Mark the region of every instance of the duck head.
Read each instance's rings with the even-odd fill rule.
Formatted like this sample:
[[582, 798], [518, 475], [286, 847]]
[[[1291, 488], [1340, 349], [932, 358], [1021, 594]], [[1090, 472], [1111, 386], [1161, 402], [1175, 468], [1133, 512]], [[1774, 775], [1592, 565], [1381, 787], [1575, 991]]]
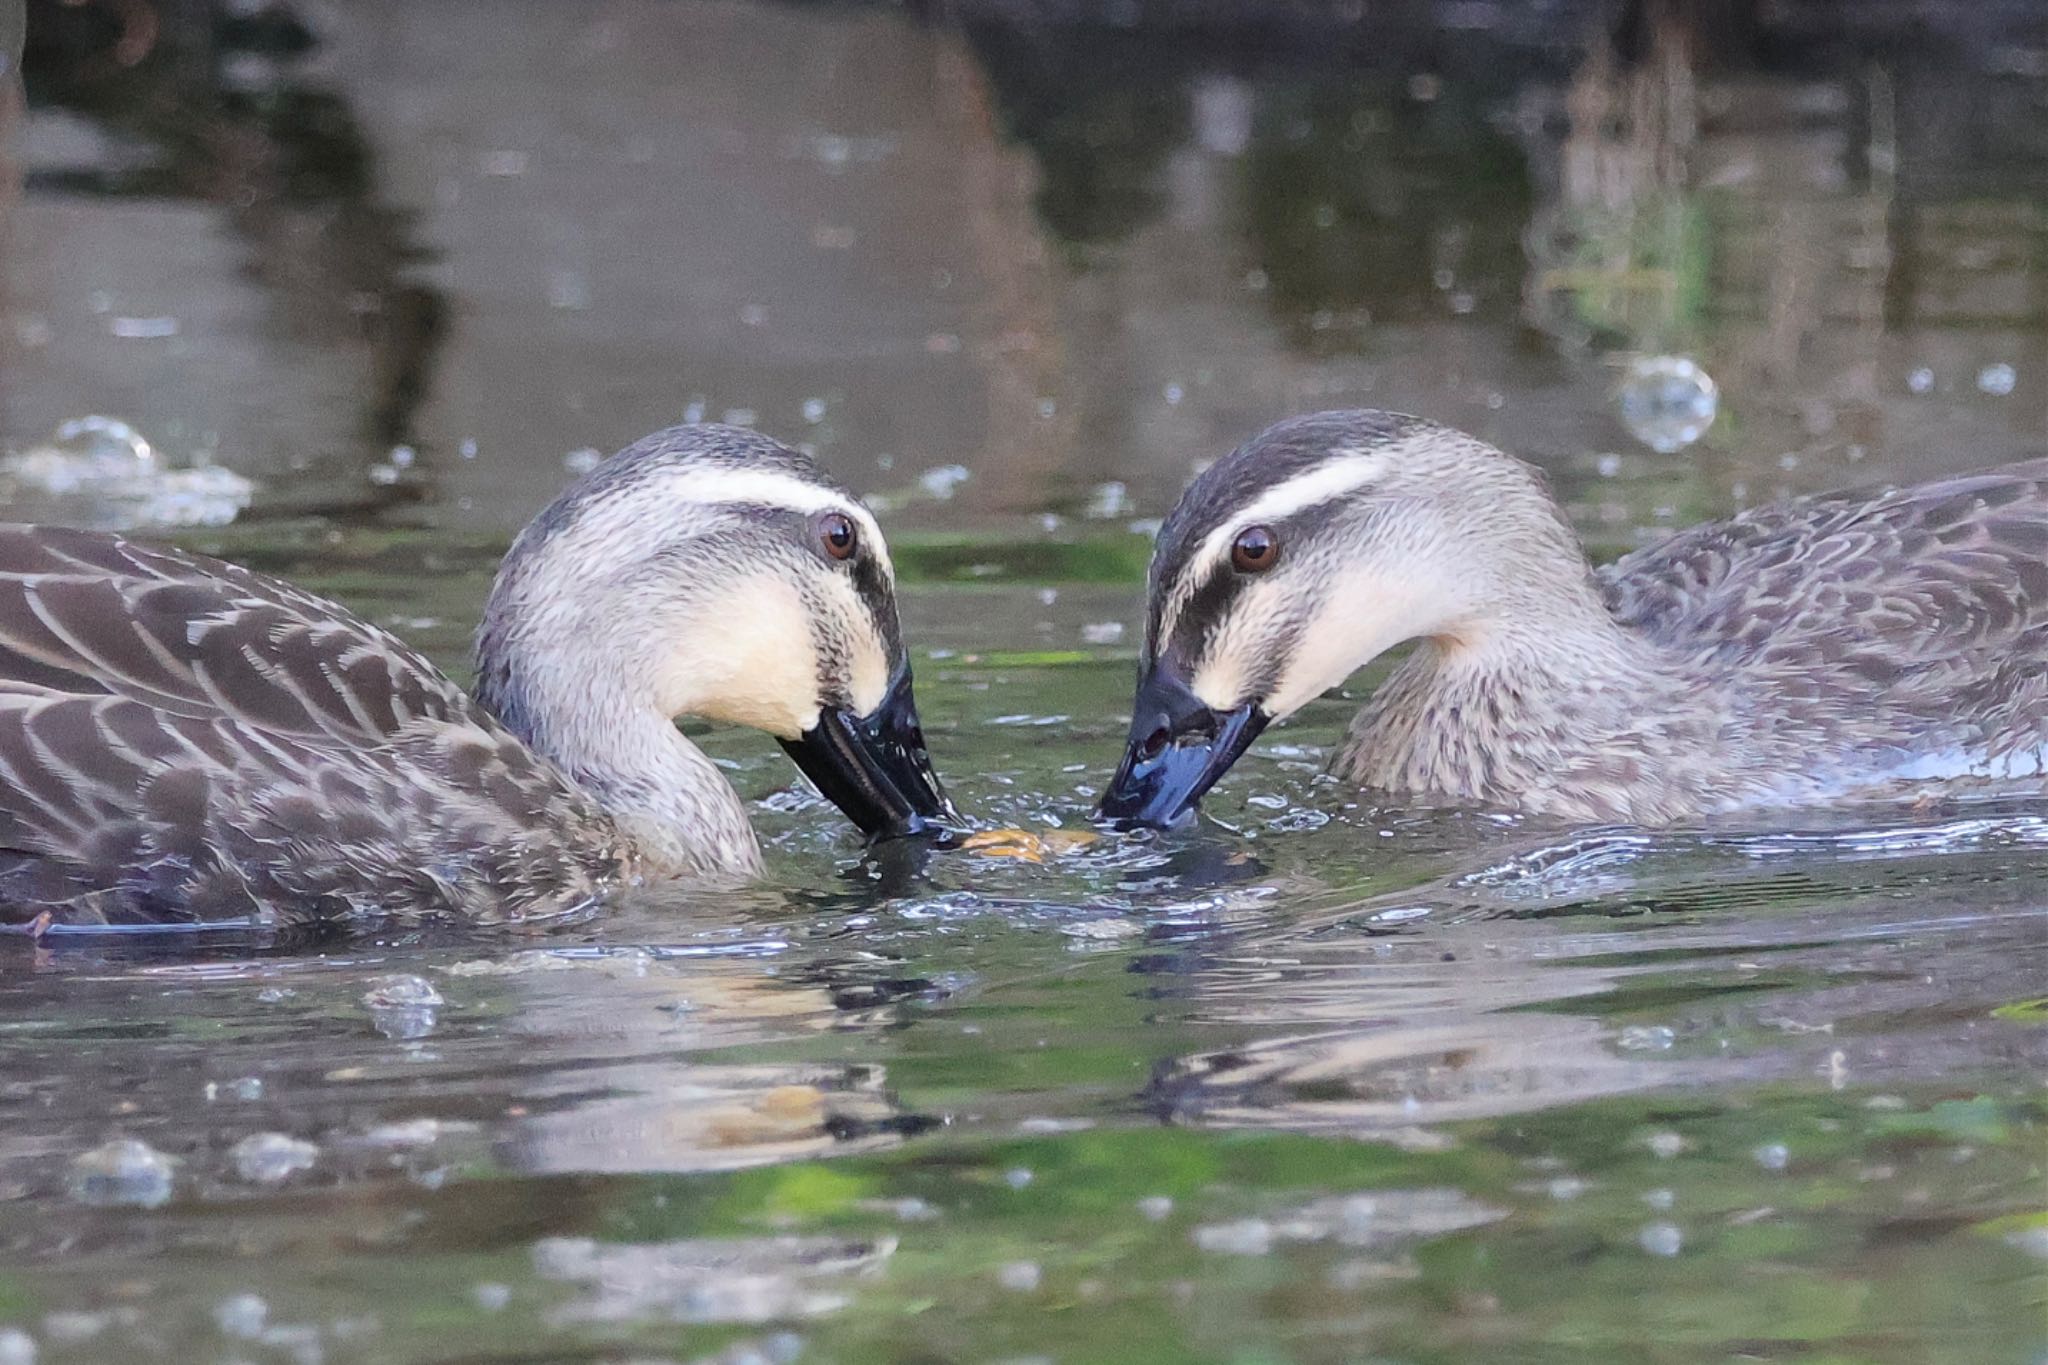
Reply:
[[[870, 837], [908, 835], [959, 818], [931, 765], [919, 723], [886, 542], [868, 509], [803, 455], [750, 430], [701, 424], [657, 433], [613, 456], [564, 492], [521, 536], [499, 572], [479, 638], [479, 697], [517, 732], [596, 787], [629, 783], [644, 769], [617, 751], [627, 736], [652, 734], [640, 721], [688, 716], [758, 728], [774, 736], [821, 792]], [[633, 792], [606, 792], [616, 807], [646, 806]]]
[[[1100, 816], [1124, 824], [1169, 826], [1183, 819], [1269, 724], [1294, 712], [1397, 643], [1426, 636], [1454, 649], [1483, 642], [1523, 595], [1514, 579], [1518, 564], [1566, 563], [1583, 578], [1583, 561], [1532, 469], [1476, 439], [1410, 416], [1365, 410], [1314, 414], [1274, 425], [1204, 471], [1184, 493], [1161, 529], [1149, 572], [1146, 626], [1127, 748], [1099, 807]], [[1559, 542], [1537, 554], [1525, 543], [1530, 536]]]

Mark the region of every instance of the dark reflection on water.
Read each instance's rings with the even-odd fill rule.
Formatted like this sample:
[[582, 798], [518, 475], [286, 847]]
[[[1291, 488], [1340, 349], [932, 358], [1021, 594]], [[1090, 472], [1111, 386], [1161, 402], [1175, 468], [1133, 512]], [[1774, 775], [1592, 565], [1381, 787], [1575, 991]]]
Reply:
[[[19, 457], [89, 411], [128, 420], [174, 464], [204, 455], [260, 482], [248, 514], [185, 539], [334, 594], [459, 670], [491, 569], [514, 529], [568, 477], [563, 458], [689, 415], [754, 420], [879, 497], [898, 549], [927, 732], [961, 804], [991, 825], [1082, 829], [1124, 725], [1145, 533], [1192, 468], [1285, 411], [1382, 403], [1461, 423], [1544, 462], [1588, 538], [1605, 547], [1783, 490], [1929, 474], [2038, 452], [2048, 428], [2048, 33], [2035, 6], [1963, 6], [1931, 32], [1842, 6], [1158, 6], [607, 4], [265, 6], [34, 1], [25, 111], [0, 98], [0, 447]], [[1967, 801], [1647, 833], [1372, 807], [1319, 775], [1356, 696], [1275, 729], [1218, 791], [1201, 830], [1026, 859], [904, 848], [867, 858], [765, 739], [693, 727], [754, 806], [773, 877], [732, 896], [653, 890], [577, 922], [482, 934], [449, 928], [279, 944], [219, 935], [0, 943], [0, 1333], [27, 1333], [42, 1360], [1358, 1359], [1363, 1340], [1388, 1358], [2038, 1360], [2048, 845], [2040, 810]], [[1635, 352], [1691, 354], [1721, 382], [1720, 419], [1682, 456], [1634, 444], [1616, 416], [1621, 364]], [[18, 485], [13, 507], [96, 520], [104, 504]]]

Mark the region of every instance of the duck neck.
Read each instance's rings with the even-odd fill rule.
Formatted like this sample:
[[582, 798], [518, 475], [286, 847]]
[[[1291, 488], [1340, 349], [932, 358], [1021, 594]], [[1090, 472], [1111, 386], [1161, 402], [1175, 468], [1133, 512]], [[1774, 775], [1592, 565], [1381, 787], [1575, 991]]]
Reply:
[[523, 635], [485, 632], [478, 645], [478, 698], [505, 726], [592, 795], [628, 838], [641, 871], [655, 876], [746, 877], [760, 872], [758, 846], [741, 799], [715, 764], [677, 729], [649, 695], [637, 695], [621, 681], [631, 674], [622, 660], [602, 658], [601, 637], [587, 637], [578, 649], [540, 649]]
[[1382, 789], [1432, 793], [1464, 802], [1527, 806], [1558, 781], [1559, 770], [1574, 767], [1626, 734], [1676, 713], [1679, 684], [1657, 647], [1614, 621], [1588, 579], [1579, 590], [1555, 591], [1454, 633], [1425, 637], [1376, 692], [1354, 725], [1346, 765], [1359, 782]]

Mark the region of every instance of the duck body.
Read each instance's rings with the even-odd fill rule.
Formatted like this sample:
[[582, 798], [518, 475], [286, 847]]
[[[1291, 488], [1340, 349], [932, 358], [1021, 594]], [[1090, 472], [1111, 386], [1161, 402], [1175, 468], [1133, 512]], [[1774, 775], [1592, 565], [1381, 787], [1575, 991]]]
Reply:
[[[0, 525], [0, 923], [89, 926], [228, 921], [282, 924], [366, 918], [494, 923], [570, 913], [643, 876], [733, 884], [761, 871], [744, 805], [714, 764], [672, 725], [684, 711], [768, 727], [867, 832], [910, 833], [949, 808], [923, 754], [881, 538], [863, 509], [800, 456], [748, 431], [698, 426], [656, 434], [620, 453], [563, 493], [515, 543], [495, 583], [478, 646], [479, 695], [472, 698], [403, 641], [323, 598], [233, 564], [109, 535], [54, 527]], [[746, 633], [718, 625], [751, 611]], [[822, 524], [846, 553], [816, 539]]]
[[[1227, 543], [1262, 500], [1285, 511], [1280, 537], [1296, 551], [1195, 630], [1184, 619], [1202, 596], [1191, 590], [1148, 669], [1182, 678], [1191, 701], [1155, 712], [1149, 735], [1200, 709], [1222, 719], [1249, 705], [1249, 728], [1294, 708], [1396, 642], [1417, 642], [1359, 713], [1332, 767], [1339, 775], [1398, 800], [1495, 807], [1568, 820], [1659, 824], [1748, 808], [1878, 799], [1965, 788], [2048, 791], [2048, 459], [1882, 492], [1840, 492], [1767, 506], [1680, 532], [1595, 571], [1533, 468], [1464, 434], [1391, 413], [1330, 413], [1283, 423], [1232, 456], [1235, 495], [1209, 490], [1201, 538]], [[1104, 808], [1115, 816], [1143, 807], [1141, 783], [1122, 769]], [[1286, 655], [1260, 670], [1215, 657], [1257, 639]], [[1291, 625], [1261, 632], [1257, 621], [1228, 619], [1248, 607]]]
[[16, 921], [49, 911], [64, 923], [127, 924], [285, 917], [339, 918], [392, 906], [488, 922], [574, 908], [635, 873], [632, 849], [596, 802], [403, 642], [326, 600], [232, 564], [91, 532], [11, 524], [0, 528], [0, 905]]
[[1423, 641], [1359, 714], [1335, 767], [1362, 786], [1583, 820], [1655, 823], [1750, 807], [1878, 798], [1951, 783], [2048, 788], [2048, 460], [1879, 493], [1834, 493], [1766, 507], [1681, 532], [1603, 567], [1591, 576], [1607, 621], [1561, 622], [1540, 649], [1474, 656], [1454, 643]]

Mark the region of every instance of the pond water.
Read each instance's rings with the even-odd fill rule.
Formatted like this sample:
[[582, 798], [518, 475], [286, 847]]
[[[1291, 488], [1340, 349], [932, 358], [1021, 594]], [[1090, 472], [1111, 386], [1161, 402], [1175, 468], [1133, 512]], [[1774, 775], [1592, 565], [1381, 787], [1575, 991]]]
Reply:
[[[1079, 830], [1122, 741], [1148, 532], [1194, 467], [1285, 412], [1375, 403], [1455, 422], [1540, 461], [1600, 552], [1778, 493], [1996, 464], [2048, 443], [2048, 30], [2032, 6], [1967, 6], [1933, 40], [1796, 4], [1741, 25], [1654, 23], [1593, 44], [1592, 6], [1413, 5], [1395, 22], [1317, 6], [948, 6], [943, 24], [891, 7], [646, 2], [123, 7], [31, 4], [25, 103], [0, 94], [0, 437], [13, 514], [144, 527], [305, 583], [404, 633], [458, 673], [492, 569], [517, 526], [587, 459], [685, 415], [753, 421], [874, 496], [896, 549], [926, 731], [958, 802], [989, 826]], [[1022, 857], [862, 849], [762, 736], [690, 726], [753, 804], [772, 875], [741, 894], [644, 893], [573, 925], [276, 942], [155, 937], [0, 943], [0, 1361], [1955, 1361], [2048, 1361], [2048, 807], [1975, 803], [1781, 816], [1655, 833], [1369, 806], [1319, 773], [1372, 674], [1269, 734], [1212, 796], [1201, 828]], [[1637, 357], [1687, 357], [1717, 381], [1713, 424], [1676, 454], [1632, 435], [1623, 410]]]

